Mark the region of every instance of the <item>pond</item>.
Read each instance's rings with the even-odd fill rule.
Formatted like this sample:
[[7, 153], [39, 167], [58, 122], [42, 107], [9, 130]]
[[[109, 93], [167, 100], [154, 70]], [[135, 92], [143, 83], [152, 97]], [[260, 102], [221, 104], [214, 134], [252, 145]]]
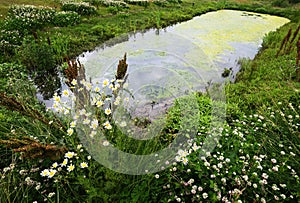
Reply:
[[173, 98], [186, 94], [192, 90], [204, 90], [207, 85], [212, 82], [220, 82], [224, 81], [222, 74], [225, 68], [232, 69], [231, 80], [239, 69], [238, 62], [239, 58], [254, 58], [260, 47], [264, 36], [269, 32], [275, 30], [289, 21], [288, 19], [280, 17], [249, 12], [230, 10], [218, 10], [220, 11], [211, 12], [195, 17], [191, 20], [168, 27], [160, 30], [154, 29], [141, 33], [127, 34], [113, 39], [91, 52], [83, 53], [79, 58], [85, 67], [87, 78], [91, 78], [92, 81], [101, 81], [106, 78], [110, 79], [114, 78], [119, 59], [123, 58], [124, 53], [127, 53], [128, 72], [129, 74], [128, 80], [129, 88], [138, 102], [134, 106], [140, 106], [138, 114], [146, 114], [151, 109], [154, 115], [158, 114], [153, 111], [153, 101], [158, 107], [158, 111], [169, 106]]

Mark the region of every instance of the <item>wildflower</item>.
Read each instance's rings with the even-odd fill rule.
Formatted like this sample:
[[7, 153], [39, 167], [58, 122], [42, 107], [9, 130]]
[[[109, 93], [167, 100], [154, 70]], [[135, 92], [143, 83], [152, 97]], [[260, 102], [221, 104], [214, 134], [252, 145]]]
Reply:
[[85, 109], [81, 109], [80, 111], [79, 109], [79, 115], [85, 115], [86, 114], [86, 110]]
[[271, 159], [271, 162], [275, 164], [276, 162], [277, 164], [277, 160], [275, 159]]
[[185, 166], [186, 165], [188, 164], [188, 160], [185, 156], [182, 160], [182, 162]]
[[91, 126], [90, 126], [94, 131], [98, 126], [98, 120], [97, 119], [93, 119], [92, 123], [91, 121]]
[[80, 164], [80, 168], [87, 168], [88, 166], [89, 165], [85, 162], [83, 162]]
[[221, 181], [225, 186], [226, 182], [226, 178], [221, 178]]
[[71, 136], [74, 132], [74, 129], [73, 128], [69, 128], [67, 131], [67, 135]]
[[68, 90], [63, 90], [62, 95], [66, 97], [68, 97], [70, 94]]
[[159, 178], [159, 174], [156, 174], [155, 177], [157, 180]]
[[107, 79], [106, 78], [103, 82], [102, 86], [105, 87], [109, 84], [109, 80]]
[[286, 195], [284, 194], [279, 195], [283, 198], [281, 199], [286, 199]]
[[276, 172], [278, 171], [278, 166], [274, 166], [273, 168], [272, 166], [272, 170]]
[[121, 127], [124, 127], [128, 124], [124, 121], [122, 121], [120, 124]]
[[53, 98], [55, 102], [58, 102], [56, 103], [60, 102], [60, 98], [59, 95], [58, 97], [56, 93]]
[[280, 190], [275, 183], [274, 185], [273, 183], [272, 188], [274, 190]]
[[100, 100], [96, 102], [96, 106], [99, 108], [100, 107], [104, 104], [102, 100]]
[[108, 146], [109, 145], [109, 141], [105, 140], [103, 143], [103, 146]]
[[70, 159], [74, 157], [73, 156], [76, 154], [73, 152], [67, 152], [65, 155], [65, 157]]
[[48, 178], [52, 178], [56, 173], [57, 171], [53, 169], [50, 169], [49, 173]]
[[67, 168], [68, 172], [70, 172], [74, 170], [75, 166], [72, 164], [70, 164]]
[[56, 161], [55, 163], [52, 164], [52, 168], [57, 168], [58, 165]]
[[92, 89], [92, 84], [88, 82], [86, 82], [85, 85], [85, 87], [88, 91]]
[[39, 174], [43, 177], [48, 176], [50, 172], [49, 171], [48, 169], [45, 169]]
[[92, 138], [98, 133], [95, 131], [91, 131], [90, 135], [88, 135]]
[[55, 192], [51, 192], [53, 193], [49, 193], [48, 196], [50, 198], [55, 195]]
[[99, 87], [95, 87], [94, 90], [96, 92], [100, 92], [100, 88]]
[[77, 85], [77, 82], [74, 78], [71, 83], [73, 86]]
[[279, 152], [282, 154], [280, 155], [285, 155], [285, 152], [283, 151]]
[[68, 159], [64, 159], [64, 160], [61, 164], [62, 167], [66, 166], [68, 162]]
[[86, 117], [83, 121], [83, 125], [84, 124], [88, 125], [90, 122], [91, 121], [87, 118]]
[[196, 194], [197, 191], [194, 189], [192, 189], [191, 192], [192, 194]]
[[70, 124], [70, 128], [72, 128], [76, 127], [76, 121], [72, 121]]
[[107, 115], [111, 114], [111, 109], [107, 108], [105, 110], [105, 114]]
[[287, 187], [286, 186], [286, 184], [278, 184], [283, 188]]
[[110, 121], [106, 121], [103, 125], [105, 129], [109, 129], [108, 130], [112, 129], [112, 127], [109, 122]]
[[208, 194], [207, 193], [203, 193], [202, 195], [205, 200], [208, 196]]
[[121, 101], [118, 100], [114, 101], [114, 105], [116, 105], [116, 106], [120, 104], [120, 102]]
[[91, 156], [87, 156], [87, 159], [90, 160], [91, 158]]
[[81, 149], [82, 148], [82, 144], [78, 144], [80, 145], [77, 145], [77, 149]]
[[257, 184], [255, 182], [253, 185], [254, 188], [257, 188]]

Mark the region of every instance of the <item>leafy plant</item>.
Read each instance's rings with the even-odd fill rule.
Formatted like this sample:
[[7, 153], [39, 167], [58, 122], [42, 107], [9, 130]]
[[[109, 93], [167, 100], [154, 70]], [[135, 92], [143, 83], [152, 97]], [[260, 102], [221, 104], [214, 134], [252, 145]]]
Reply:
[[93, 6], [89, 5], [89, 3], [83, 2], [78, 3], [74, 2], [69, 2], [71, 3], [63, 3], [61, 7], [62, 10], [65, 11], [72, 11], [77, 13], [81, 15], [93, 15], [97, 13], [97, 9]]
[[67, 12], [64, 11], [60, 12], [56, 12], [52, 22], [55, 26], [65, 27], [63, 26], [71, 26], [76, 24], [80, 22], [80, 16], [79, 14], [75, 12], [69, 11]]

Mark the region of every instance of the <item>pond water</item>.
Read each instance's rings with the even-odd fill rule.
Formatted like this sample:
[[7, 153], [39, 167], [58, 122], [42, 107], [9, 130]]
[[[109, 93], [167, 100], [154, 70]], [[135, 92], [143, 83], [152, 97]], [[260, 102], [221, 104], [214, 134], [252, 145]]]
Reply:
[[[91, 52], [83, 53], [79, 58], [86, 70], [86, 76], [93, 81], [101, 81], [106, 78], [110, 79], [114, 78], [118, 61], [123, 58], [124, 53], [127, 53], [128, 72], [129, 74], [128, 80], [129, 88], [139, 102], [147, 112], [150, 108], [150, 103], [154, 101], [159, 106], [158, 111], [163, 107], [168, 107], [171, 99], [185, 94], [191, 90], [204, 90], [208, 83], [213, 82], [221, 82], [225, 79], [221, 76], [225, 68], [232, 68], [233, 71], [232, 78], [238, 70], [238, 65], [237, 63], [240, 58], [248, 58], [252, 59], [258, 51], [261, 45], [263, 37], [269, 32], [275, 30], [289, 21], [288, 19], [280, 17], [249, 12], [229, 10], [218, 10], [220, 11], [210, 12], [194, 18], [191, 20], [158, 30], [153, 29], [142, 33], [127, 34], [111, 40]], [[153, 111], [153, 104], [151, 108]]]

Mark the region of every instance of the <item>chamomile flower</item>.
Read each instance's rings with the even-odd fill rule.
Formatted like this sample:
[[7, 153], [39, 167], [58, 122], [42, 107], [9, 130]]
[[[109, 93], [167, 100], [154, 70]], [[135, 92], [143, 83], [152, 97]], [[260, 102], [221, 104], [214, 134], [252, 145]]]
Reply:
[[67, 135], [71, 136], [74, 132], [74, 129], [73, 128], [69, 128], [67, 131]]
[[54, 163], [53, 163], [51, 168], [57, 168], [58, 167], [58, 163], [56, 162]]
[[89, 165], [85, 162], [81, 162], [83, 163], [80, 163], [80, 168], [87, 168], [88, 166]]
[[62, 94], [64, 97], [68, 97], [70, 94], [71, 93], [67, 90], [63, 90]]
[[87, 118], [86, 117], [83, 121], [83, 125], [84, 124], [88, 125], [90, 122], [91, 121]]
[[107, 115], [111, 114], [111, 109], [107, 108], [105, 110], [105, 114]]
[[185, 166], [186, 165], [188, 164], [188, 160], [185, 156], [182, 160], [182, 162]]
[[96, 92], [100, 92], [100, 88], [99, 87], [95, 87], [94, 90]]
[[56, 173], [57, 171], [53, 169], [50, 169], [49, 173], [48, 178], [52, 178]]
[[70, 124], [70, 128], [72, 128], [76, 127], [76, 121], [72, 121]]
[[96, 103], [96, 105], [98, 108], [102, 106], [104, 104], [102, 100], [98, 100]]
[[65, 154], [65, 158], [69, 158], [70, 159], [74, 157], [75, 153], [73, 152], [68, 152]]
[[94, 131], [98, 126], [98, 120], [97, 119], [93, 119], [93, 121], [91, 123], [90, 129], [91, 127]]
[[70, 172], [74, 170], [75, 168], [76, 167], [72, 164], [71, 164], [67, 167], [67, 171]]
[[73, 79], [71, 83], [73, 86], [77, 85], [77, 80], [75, 79]]
[[43, 177], [48, 176], [50, 173], [48, 169], [45, 169], [39, 174]]
[[58, 102], [58, 104], [61, 100], [59, 95], [58, 97], [56, 93], [53, 98], [55, 102]]
[[105, 129], [109, 129], [108, 130], [112, 129], [112, 127], [110, 123], [108, 122], [110, 121], [106, 121], [103, 125]]
[[107, 79], [106, 78], [103, 82], [102, 86], [105, 87], [109, 84], [109, 80]]
[[63, 167], [67, 165], [68, 161], [68, 159], [63, 159], [65, 160], [61, 163], [61, 167]]

